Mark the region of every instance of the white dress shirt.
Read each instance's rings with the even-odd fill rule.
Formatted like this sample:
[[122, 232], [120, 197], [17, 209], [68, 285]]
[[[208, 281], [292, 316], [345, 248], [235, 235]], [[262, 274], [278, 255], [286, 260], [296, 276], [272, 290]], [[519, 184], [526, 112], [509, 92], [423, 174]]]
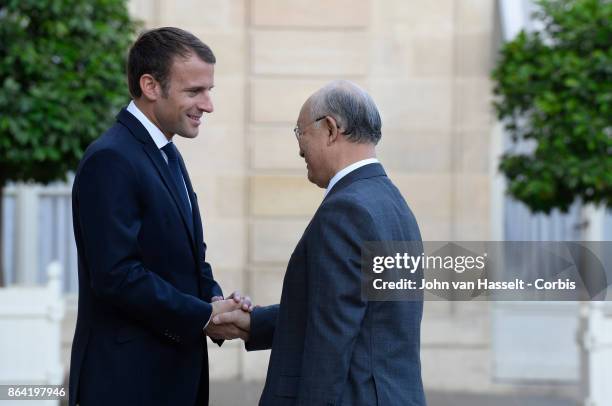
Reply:
[[336, 183], [345, 176], [351, 172], [363, 166], [373, 163], [379, 163], [378, 159], [374, 158], [370, 158], [358, 161], [346, 167], [334, 175], [330, 181], [324, 195], [324, 198], [328, 194]]
[[[132, 100], [127, 107], [127, 111], [131, 113], [145, 128], [153, 140], [167, 164], [168, 162], [168, 158], [162, 148], [166, 146], [170, 142], [158, 127], [148, 119], [148, 118], [136, 105]], [[191, 203], [186, 185], [184, 178], [183, 177], [183, 182], [190, 207], [191, 207]]]

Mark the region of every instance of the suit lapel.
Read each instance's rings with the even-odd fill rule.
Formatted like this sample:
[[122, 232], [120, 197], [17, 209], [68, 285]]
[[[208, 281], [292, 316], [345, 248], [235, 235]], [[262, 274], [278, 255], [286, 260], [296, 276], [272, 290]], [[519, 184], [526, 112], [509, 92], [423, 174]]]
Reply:
[[[144, 127], [134, 116], [124, 108], [117, 116], [118, 121], [125, 125], [136, 138], [144, 144], [143, 149], [157, 170], [165, 185], [169, 191], [180, 214], [187, 232], [189, 236], [194, 250], [196, 246], [192, 229], [188, 224], [188, 216], [181, 202], [175, 182], [173, 181], [167, 164], [153, 140]], [[188, 182], [188, 178], [181, 158], [180, 163], [186, 183]], [[193, 208], [194, 200], [192, 197], [192, 190], [191, 188], [190, 197]]]
[[189, 218], [181, 202], [176, 185], [171, 176], [168, 166], [156, 145], [153, 143], [142, 146], [156, 168], [162, 179], [172, 196], [175, 204], [181, 215], [185, 227], [193, 243], [193, 234], [189, 225]]

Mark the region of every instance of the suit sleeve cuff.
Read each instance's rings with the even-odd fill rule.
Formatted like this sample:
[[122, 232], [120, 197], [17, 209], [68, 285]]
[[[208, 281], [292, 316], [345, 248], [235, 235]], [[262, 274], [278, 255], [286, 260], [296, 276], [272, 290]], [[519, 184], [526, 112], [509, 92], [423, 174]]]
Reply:
[[278, 314], [278, 305], [274, 305], [255, 309], [251, 314], [251, 323], [249, 339], [245, 344], [245, 350], [250, 351], [271, 349], [272, 345], [277, 316]]

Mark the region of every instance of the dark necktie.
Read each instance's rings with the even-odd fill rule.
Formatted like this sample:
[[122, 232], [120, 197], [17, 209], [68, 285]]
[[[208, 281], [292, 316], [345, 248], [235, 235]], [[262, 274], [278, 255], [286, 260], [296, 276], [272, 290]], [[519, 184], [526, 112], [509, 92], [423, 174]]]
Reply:
[[185, 185], [180, 168], [178, 156], [178, 150], [172, 142], [170, 142], [161, 148], [167, 156], [169, 169], [176, 187], [180, 201], [187, 216], [188, 225], [191, 232], [193, 232], [193, 223], [192, 212]]

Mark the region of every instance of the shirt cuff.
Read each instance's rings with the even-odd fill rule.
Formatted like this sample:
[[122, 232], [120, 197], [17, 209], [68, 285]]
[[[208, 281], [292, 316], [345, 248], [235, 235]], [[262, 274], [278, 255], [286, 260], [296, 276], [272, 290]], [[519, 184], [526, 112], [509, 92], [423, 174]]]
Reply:
[[209, 324], [212, 318], [212, 311], [211, 314], [208, 320], [205, 325], [204, 324], [203, 330], [205, 330]]

